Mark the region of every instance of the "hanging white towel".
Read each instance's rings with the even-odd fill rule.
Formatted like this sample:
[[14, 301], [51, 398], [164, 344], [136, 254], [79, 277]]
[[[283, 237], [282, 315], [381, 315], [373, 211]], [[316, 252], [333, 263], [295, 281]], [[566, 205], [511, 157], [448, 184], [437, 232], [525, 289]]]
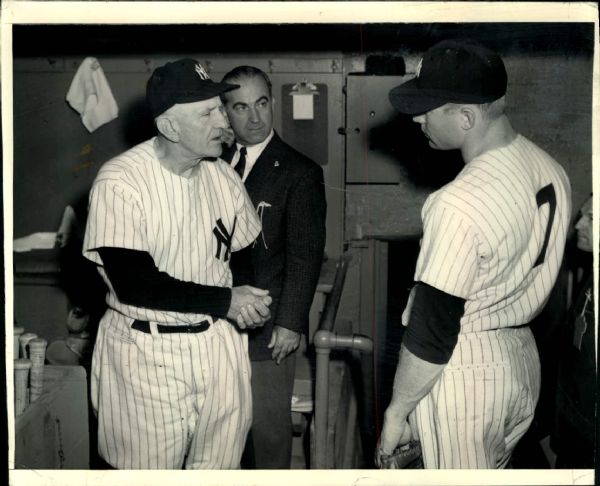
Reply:
[[83, 61], [74, 77], [68, 92], [66, 98], [71, 107], [81, 114], [82, 122], [89, 132], [92, 132], [102, 125], [114, 119], [118, 116], [118, 107], [102, 69], [97, 59], [92, 57], [88, 57]]

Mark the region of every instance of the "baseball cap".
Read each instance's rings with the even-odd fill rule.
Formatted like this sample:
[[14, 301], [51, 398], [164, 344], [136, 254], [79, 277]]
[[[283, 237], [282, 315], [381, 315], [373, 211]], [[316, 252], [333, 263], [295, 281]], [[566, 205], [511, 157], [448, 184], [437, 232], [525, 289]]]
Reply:
[[449, 40], [440, 42], [426, 51], [418, 66], [415, 78], [392, 89], [389, 93], [390, 102], [396, 110], [402, 113], [414, 115], [425, 113], [448, 103], [467, 103], [478, 104], [490, 102], [500, 98], [506, 93], [507, 76], [504, 64], [499, 55], [486, 47], [472, 40]]
[[187, 58], [168, 63], [155, 69], [147, 83], [146, 96], [153, 117], [157, 117], [175, 104], [190, 103], [209, 99], [227, 91], [238, 88], [239, 85], [224, 83], [219, 83], [212, 81], [203, 67], [199, 62], [193, 59]]

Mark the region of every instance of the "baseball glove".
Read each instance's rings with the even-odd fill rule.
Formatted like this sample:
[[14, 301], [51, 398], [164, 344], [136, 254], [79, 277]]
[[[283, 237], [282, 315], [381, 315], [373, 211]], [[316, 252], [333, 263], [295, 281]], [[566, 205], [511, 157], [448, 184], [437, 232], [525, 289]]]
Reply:
[[375, 455], [375, 464], [381, 469], [422, 469], [423, 467], [421, 449], [419, 441], [412, 440], [408, 443], [398, 447], [390, 454], [383, 454], [379, 446], [376, 448]]

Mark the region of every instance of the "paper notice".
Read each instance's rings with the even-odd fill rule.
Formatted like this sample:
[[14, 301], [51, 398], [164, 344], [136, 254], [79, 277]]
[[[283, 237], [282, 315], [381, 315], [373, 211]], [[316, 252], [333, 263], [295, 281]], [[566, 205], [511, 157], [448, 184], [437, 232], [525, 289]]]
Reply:
[[310, 120], [314, 119], [314, 115], [313, 102], [314, 96], [311, 94], [298, 94], [292, 96], [293, 100], [293, 120]]

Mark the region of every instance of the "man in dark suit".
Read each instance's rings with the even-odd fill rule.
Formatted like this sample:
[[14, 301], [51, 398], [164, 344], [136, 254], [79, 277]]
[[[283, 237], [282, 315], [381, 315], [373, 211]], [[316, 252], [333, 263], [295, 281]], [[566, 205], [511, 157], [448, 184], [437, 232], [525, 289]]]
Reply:
[[265, 73], [255, 67], [239, 66], [225, 75], [222, 81], [233, 82], [241, 86], [222, 97], [235, 137], [229, 160], [241, 177], [261, 219], [263, 231], [252, 247], [232, 256], [232, 268], [236, 282], [246, 281], [269, 291], [272, 298], [271, 317], [262, 328], [249, 332], [249, 349], [252, 368], [253, 422], [247, 448], [250, 466], [260, 469], [285, 469], [290, 467], [292, 439], [291, 403], [295, 370], [295, 351], [299, 346], [301, 334], [307, 331], [310, 308], [318, 280], [324, 253], [326, 205], [322, 170], [320, 166], [285, 143], [273, 130], [273, 100], [271, 82]]

